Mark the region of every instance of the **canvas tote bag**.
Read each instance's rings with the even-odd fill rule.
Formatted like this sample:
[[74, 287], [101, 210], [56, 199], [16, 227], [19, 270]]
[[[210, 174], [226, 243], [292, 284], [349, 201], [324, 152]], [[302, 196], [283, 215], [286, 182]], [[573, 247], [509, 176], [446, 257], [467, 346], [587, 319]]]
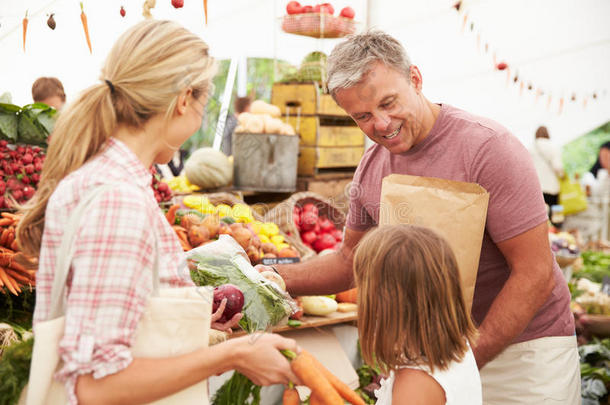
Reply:
[[446, 239], [454, 252], [460, 273], [462, 289], [467, 309], [471, 310], [486, 220], [489, 194], [481, 185], [437, 178], [392, 174], [383, 178], [380, 202], [380, 225], [410, 224], [424, 226], [434, 230]]
[[[175, 356], [188, 353], [200, 348], [207, 347], [212, 313], [212, 295], [210, 290], [203, 287], [159, 288], [158, 253], [154, 263], [153, 286], [153, 293], [148, 302], [135, 334], [134, 343], [131, 349], [134, 358], [141, 357], [157, 358]], [[54, 374], [62, 366], [58, 351], [59, 344], [64, 332], [65, 316], [65, 289], [71, 261], [74, 252], [73, 248], [79, 223], [83, 219], [87, 207], [106, 190], [112, 189], [114, 185], [105, 185], [97, 188], [80, 202], [69, 219], [57, 256], [57, 264], [52, 287], [50, 319], [34, 326], [35, 341], [33, 350], [31, 366], [25, 401], [26, 405], [62, 405], [68, 403], [64, 385], [53, 378]], [[179, 404], [209, 404], [207, 379], [190, 387], [153, 403], [162, 405]]]

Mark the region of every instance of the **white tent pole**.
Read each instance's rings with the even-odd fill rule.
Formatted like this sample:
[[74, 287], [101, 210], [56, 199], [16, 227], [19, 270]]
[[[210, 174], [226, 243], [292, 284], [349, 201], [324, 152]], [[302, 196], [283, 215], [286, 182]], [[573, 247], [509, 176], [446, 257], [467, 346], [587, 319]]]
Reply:
[[238, 65], [237, 76], [237, 97], [243, 97], [247, 96], [247, 56], [240, 56]]
[[238, 58], [234, 57], [231, 60], [224, 92], [222, 100], [220, 112], [213, 143], [213, 149], [220, 150], [228, 111], [235, 79], [237, 68], [237, 62]]

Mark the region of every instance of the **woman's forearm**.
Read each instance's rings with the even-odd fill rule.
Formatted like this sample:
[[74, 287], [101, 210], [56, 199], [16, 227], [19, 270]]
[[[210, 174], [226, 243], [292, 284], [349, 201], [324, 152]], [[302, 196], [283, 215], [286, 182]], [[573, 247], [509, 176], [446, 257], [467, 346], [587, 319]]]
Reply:
[[204, 348], [188, 354], [166, 358], [135, 358], [129, 366], [117, 373], [95, 380], [91, 374], [80, 376], [77, 381], [76, 392], [80, 404], [139, 404], [152, 402], [180, 391], [209, 377], [235, 368], [236, 352], [229, 341], [210, 348]]

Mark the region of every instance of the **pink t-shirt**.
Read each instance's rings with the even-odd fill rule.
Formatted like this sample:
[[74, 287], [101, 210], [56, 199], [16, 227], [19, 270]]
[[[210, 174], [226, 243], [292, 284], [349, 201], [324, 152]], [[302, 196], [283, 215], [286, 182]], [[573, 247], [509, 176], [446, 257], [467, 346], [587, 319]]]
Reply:
[[[510, 271], [506, 260], [495, 244], [509, 239], [527, 231], [547, 220], [546, 210], [539, 182], [530, 155], [523, 145], [506, 129], [492, 120], [476, 116], [443, 103], [435, 124], [425, 139], [405, 153], [393, 155], [385, 148], [376, 144], [366, 151], [356, 171], [352, 187], [347, 227], [357, 231], [364, 231], [378, 224], [381, 187], [383, 177], [395, 173], [440, 178], [479, 184], [489, 192], [490, 198], [472, 309], [473, 318], [478, 325], [483, 321], [493, 301], [508, 279]], [[514, 343], [547, 336], [569, 336], [575, 333], [574, 321], [569, 307], [570, 295], [564, 278], [558, 265], [554, 262], [555, 289], [522, 334], [515, 339]]]

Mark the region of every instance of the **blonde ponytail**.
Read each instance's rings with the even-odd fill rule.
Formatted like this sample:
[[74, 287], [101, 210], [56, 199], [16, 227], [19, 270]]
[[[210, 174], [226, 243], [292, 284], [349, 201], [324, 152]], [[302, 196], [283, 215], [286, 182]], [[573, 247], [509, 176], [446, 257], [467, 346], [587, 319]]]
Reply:
[[62, 112], [50, 137], [48, 149], [37, 192], [31, 200], [20, 209], [24, 215], [17, 230], [17, 237], [21, 251], [33, 257], [39, 256], [47, 203], [60, 181], [101, 151], [118, 126], [123, 125], [134, 128], [141, 128], [152, 116], [163, 114], [168, 118], [174, 109], [178, 94], [187, 87], [192, 88], [194, 97], [205, 94], [210, 87], [216, 68], [215, 62], [208, 54], [208, 47], [205, 42], [178, 24], [170, 21], [147, 20], [133, 26], [117, 40], [106, 60], [99, 83], [88, 88]]

